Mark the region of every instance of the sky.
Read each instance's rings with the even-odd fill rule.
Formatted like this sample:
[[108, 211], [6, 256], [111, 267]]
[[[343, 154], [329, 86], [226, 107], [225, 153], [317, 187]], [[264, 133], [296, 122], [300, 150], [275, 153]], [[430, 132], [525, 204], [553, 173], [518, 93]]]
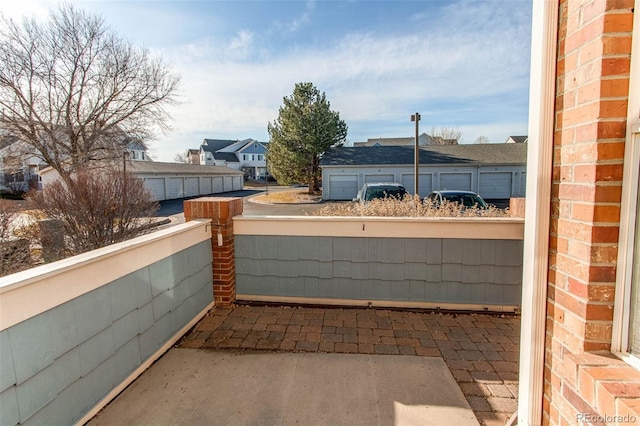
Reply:
[[[170, 70], [181, 76], [180, 105], [170, 107], [172, 130], [149, 143], [151, 154], [156, 161], [173, 161], [175, 154], [200, 146], [204, 138], [269, 140], [267, 125], [277, 119], [284, 98], [291, 95], [297, 82], [311, 82], [326, 95], [333, 111], [337, 111], [348, 126], [347, 145], [380, 137], [412, 137], [416, 130], [409, 117], [416, 112], [421, 114], [420, 133], [442, 128], [455, 128], [462, 132], [462, 143], [472, 143], [481, 135], [496, 143], [503, 143], [510, 135], [527, 135], [532, 0], [260, 0], [204, 0], [196, 1], [174, 0], [71, 0], [76, 6], [103, 17], [108, 27], [137, 46], [147, 48], [162, 58]], [[3, 1], [2, 13], [17, 20], [24, 16], [47, 19], [48, 11], [58, 5], [58, 1], [42, 0]]]

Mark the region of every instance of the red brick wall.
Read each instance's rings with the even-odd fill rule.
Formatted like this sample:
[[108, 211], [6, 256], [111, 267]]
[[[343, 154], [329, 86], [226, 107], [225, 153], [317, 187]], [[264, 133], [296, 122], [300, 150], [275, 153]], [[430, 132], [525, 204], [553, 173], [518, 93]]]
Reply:
[[626, 369], [626, 365], [610, 358], [579, 358], [585, 353], [609, 350], [611, 343], [624, 147], [626, 124], [634, 0], [560, 0], [555, 125], [550, 235], [548, 304], [545, 360], [543, 417], [544, 424], [577, 424], [577, 413], [615, 415], [615, 406], [599, 405], [592, 391], [599, 384], [587, 378], [597, 369], [612, 363], [614, 368]]
[[216, 306], [231, 306], [236, 300], [235, 252], [233, 226], [233, 216], [241, 215], [243, 210], [242, 198], [233, 197], [202, 197], [184, 202], [185, 221], [196, 219], [211, 219], [213, 263], [212, 265], [214, 302]]

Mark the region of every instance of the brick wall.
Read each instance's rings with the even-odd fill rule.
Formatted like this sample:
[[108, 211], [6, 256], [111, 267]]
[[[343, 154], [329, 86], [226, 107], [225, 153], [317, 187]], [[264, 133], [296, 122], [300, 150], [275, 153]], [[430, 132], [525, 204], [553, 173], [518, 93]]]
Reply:
[[[625, 364], [606, 354], [611, 344], [623, 164], [634, 0], [560, 0], [555, 125], [549, 255], [549, 281], [544, 383], [543, 422], [547, 424], [578, 424], [578, 414], [616, 415], [620, 395], [640, 395], [640, 381], [635, 381], [638, 374]], [[625, 392], [611, 388], [610, 384], [624, 377], [631, 381], [622, 383]], [[603, 370], [615, 368], [615, 374]]]
[[213, 283], [214, 301], [217, 306], [230, 306], [236, 301], [235, 248], [233, 226], [233, 216], [241, 215], [243, 210], [242, 198], [232, 197], [203, 197], [191, 200], [184, 201], [184, 212], [186, 221], [197, 219], [211, 219], [212, 232], [213, 270]]

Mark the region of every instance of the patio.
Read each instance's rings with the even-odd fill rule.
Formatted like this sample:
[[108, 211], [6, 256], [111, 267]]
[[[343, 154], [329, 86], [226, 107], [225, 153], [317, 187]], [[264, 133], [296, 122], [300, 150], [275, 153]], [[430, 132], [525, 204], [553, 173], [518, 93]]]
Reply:
[[503, 425], [517, 408], [520, 317], [512, 315], [464, 314], [405, 310], [237, 305], [231, 308], [214, 308], [178, 343], [177, 347], [229, 351], [269, 351], [390, 355], [401, 355], [442, 358], [448, 367], [481, 424], [490, 425]]

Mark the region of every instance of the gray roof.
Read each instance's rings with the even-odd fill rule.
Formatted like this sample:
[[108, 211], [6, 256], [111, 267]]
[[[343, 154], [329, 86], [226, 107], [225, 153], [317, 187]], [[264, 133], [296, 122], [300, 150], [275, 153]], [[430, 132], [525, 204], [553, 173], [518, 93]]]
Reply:
[[153, 162], [139, 161], [127, 161], [127, 170], [133, 173], [147, 174], [151, 173], [170, 174], [178, 174], [183, 175], [187, 174], [208, 175], [244, 175], [241, 171], [227, 167], [221, 166], [201, 165], [181, 163]]
[[215, 152], [232, 144], [238, 142], [237, 140], [231, 140], [209, 139], [205, 138], [201, 146], [203, 150], [210, 152]]
[[528, 136], [524, 135], [526, 136], [509, 136], [508, 140], [512, 140], [515, 143], [526, 143], [528, 140]]
[[229, 162], [237, 163], [239, 162], [238, 158], [236, 154], [231, 152], [222, 152], [218, 151], [213, 154], [215, 160], [223, 160]]
[[[459, 145], [432, 145], [420, 147], [420, 164], [443, 165], [452, 164], [479, 164], [496, 165], [503, 164], [526, 165], [527, 144], [461, 144]], [[375, 165], [414, 165], [414, 147], [406, 146], [374, 146], [372, 147], [342, 147], [332, 148], [325, 152], [320, 161], [320, 166], [352, 166]]]

